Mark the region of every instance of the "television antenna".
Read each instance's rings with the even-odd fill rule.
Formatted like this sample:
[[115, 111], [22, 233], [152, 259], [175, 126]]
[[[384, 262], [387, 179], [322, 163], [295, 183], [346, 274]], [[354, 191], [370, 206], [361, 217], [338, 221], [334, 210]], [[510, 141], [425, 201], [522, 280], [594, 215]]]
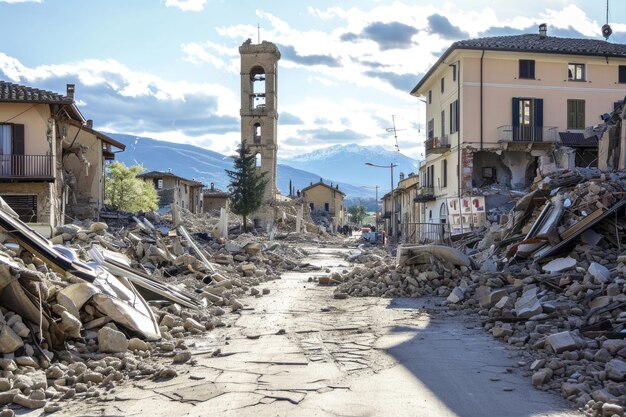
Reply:
[[608, 41], [608, 40], [612, 33], [612, 29], [609, 24], [609, 0], [606, 0], [606, 23], [602, 26], [601, 31], [604, 38]]
[[406, 129], [398, 129], [396, 128], [395, 119], [395, 115], [392, 115], [392, 120], [393, 126], [392, 128], [388, 128], [387, 127], [386, 132], [390, 133], [393, 132], [394, 134], [395, 141], [395, 145], [396, 151], [400, 152], [397, 134], [398, 131], [402, 131]]

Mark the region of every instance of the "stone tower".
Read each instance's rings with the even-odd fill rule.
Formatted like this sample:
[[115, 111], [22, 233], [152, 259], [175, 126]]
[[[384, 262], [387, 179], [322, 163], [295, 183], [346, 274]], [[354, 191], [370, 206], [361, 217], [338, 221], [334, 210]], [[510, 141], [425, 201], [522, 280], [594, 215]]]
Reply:
[[276, 182], [277, 152], [277, 63], [281, 56], [279, 50], [273, 43], [264, 41], [260, 44], [255, 44], [249, 39], [238, 48], [241, 58], [241, 140], [245, 141], [250, 150], [257, 158], [257, 165], [262, 171], [267, 172], [268, 184], [265, 189], [264, 198], [265, 203], [274, 200], [277, 191]]

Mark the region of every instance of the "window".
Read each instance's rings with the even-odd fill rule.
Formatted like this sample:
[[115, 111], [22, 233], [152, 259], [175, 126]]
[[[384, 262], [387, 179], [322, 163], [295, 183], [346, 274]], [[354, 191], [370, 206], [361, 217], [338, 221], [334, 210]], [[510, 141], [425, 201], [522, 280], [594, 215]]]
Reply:
[[255, 155], [255, 167], [260, 168], [262, 164], [262, 160], [260, 152]]
[[309, 202], [310, 211], [313, 212], [314, 210], [314, 204], [312, 201], [310, 204]]
[[512, 138], [515, 142], [517, 140], [526, 141], [543, 141], [543, 99], [534, 98], [520, 98], [514, 97], [512, 100]]
[[456, 69], [457, 67], [456, 65], [452, 65], [452, 80], [455, 81], [456, 81], [457, 77], [457, 73]]
[[443, 95], [445, 88], [445, 78], [442, 78], [440, 82], [441, 84], [441, 92]]
[[329, 203], [324, 203], [324, 210], [327, 212], [329, 212]]
[[522, 79], [535, 79], [535, 61], [533, 60], [519, 60], [519, 78]]
[[428, 95], [428, 104], [432, 104], [432, 90], [429, 90]]
[[265, 108], [265, 86], [266, 76], [265, 72], [263, 68], [259, 66], [256, 66], [251, 69], [250, 74], [250, 94], [250, 109], [261, 109]]
[[573, 63], [569, 63], [568, 66], [568, 80], [573, 81], [584, 81], [586, 77], [585, 76], [585, 65], [583, 64]]
[[441, 111], [441, 140], [443, 143], [443, 139], [445, 135], [445, 111]]
[[447, 161], [445, 158], [442, 162], [441, 168], [442, 186], [443, 188], [447, 187]]
[[567, 99], [567, 129], [585, 129], [585, 100]]
[[618, 82], [621, 83], [626, 83], [626, 65], [619, 65], [618, 74]]
[[428, 123], [428, 139], [433, 139], [434, 137], [434, 119], [430, 119]]
[[257, 123], [254, 124], [253, 129], [253, 140], [254, 144], [260, 144], [261, 142], [261, 124], [257, 122]]
[[450, 134], [452, 134], [458, 132], [459, 119], [458, 110], [458, 104], [459, 104], [458, 100], [456, 100], [450, 104]]
[[2, 197], [7, 204], [18, 214], [20, 220], [28, 223], [31, 222], [37, 222], [37, 195], [2, 195]]
[[163, 179], [155, 179], [154, 182], [155, 187], [158, 191], [159, 190], [163, 189]]

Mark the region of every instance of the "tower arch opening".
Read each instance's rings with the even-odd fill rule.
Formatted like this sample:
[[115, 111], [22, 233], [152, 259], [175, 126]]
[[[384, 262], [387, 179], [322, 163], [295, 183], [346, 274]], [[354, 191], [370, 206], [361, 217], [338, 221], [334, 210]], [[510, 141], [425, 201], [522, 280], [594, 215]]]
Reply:
[[260, 109], [265, 108], [266, 88], [266, 75], [265, 71], [263, 67], [257, 65], [253, 67], [250, 71], [251, 94], [250, 99], [250, 109]]
[[253, 140], [254, 144], [260, 144], [261, 142], [262, 132], [262, 128], [261, 123], [257, 122], [253, 124]]
[[259, 168], [261, 167], [262, 159], [260, 152], [255, 155], [255, 165], [258, 169]]

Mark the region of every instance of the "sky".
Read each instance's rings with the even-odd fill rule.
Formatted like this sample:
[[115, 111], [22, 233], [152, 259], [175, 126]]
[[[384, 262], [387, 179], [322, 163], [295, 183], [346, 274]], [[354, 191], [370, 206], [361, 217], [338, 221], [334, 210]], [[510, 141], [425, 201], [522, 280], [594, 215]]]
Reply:
[[[199, 146], [230, 155], [240, 141], [240, 63], [238, 47], [247, 39], [275, 42], [282, 54], [278, 70], [278, 154], [287, 157], [338, 144], [378, 145], [395, 150], [392, 116], [395, 121], [400, 152], [417, 159], [423, 159], [425, 105], [409, 93], [428, 69], [453, 42], [460, 39], [537, 32], [539, 23], [548, 23], [548, 36], [601, 38], [600, 28], [606, 21], [606, 0], [532, 0], [523, 2], [478, 0], [448, 1], [314, 0], [0, 0], [0, 80], [64, 93], [67, 82], [76, 84], [76, 102], [86, 118], [94, 120], [94, 128], [108, 132], [125, 133]], [[626, 1], [610, 0], [609, 20], [614, 32], [610, 42], [626, 43]]]

